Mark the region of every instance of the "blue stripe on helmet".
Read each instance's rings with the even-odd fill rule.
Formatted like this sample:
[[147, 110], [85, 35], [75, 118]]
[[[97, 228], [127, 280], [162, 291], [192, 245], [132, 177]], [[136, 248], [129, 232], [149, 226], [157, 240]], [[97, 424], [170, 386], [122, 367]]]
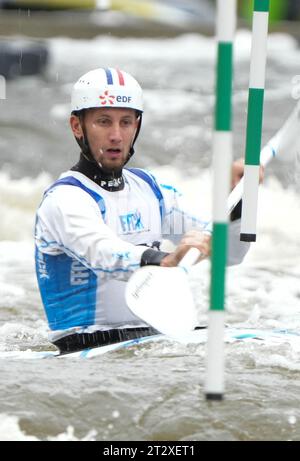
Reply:
[[110, 70], [111, 69], [105, 69], [107, 79], [107, 83], [110, 85], [114, 84], [113, 83], [113, 79], [112, 74]]

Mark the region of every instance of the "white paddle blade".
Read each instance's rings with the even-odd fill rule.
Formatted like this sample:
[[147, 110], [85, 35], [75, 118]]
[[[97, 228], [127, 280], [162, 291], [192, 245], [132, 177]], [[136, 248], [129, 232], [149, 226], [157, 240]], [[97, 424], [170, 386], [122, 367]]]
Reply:
[[167, 268], [156, 266], [145, 266], [134, 273], [128, 282], [125, 295], [127, 304], [134, 314], [155, 328], [162, 333], [171, 336], [179, 336], [194, 329], [197, 323], [196, 311], [186, 272], [183, 268], [178, 267], [172, 268]]

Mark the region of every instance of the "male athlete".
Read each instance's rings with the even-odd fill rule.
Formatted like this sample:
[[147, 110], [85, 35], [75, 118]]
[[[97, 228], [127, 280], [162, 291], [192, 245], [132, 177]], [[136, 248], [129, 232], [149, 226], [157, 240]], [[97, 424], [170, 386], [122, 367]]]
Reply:
[[[141, 87], [135, 79], [127, 73], [116, 69], [104, 69], [100, 68], [87, 73], [78, 80], [73, 89], [70, 123], [73, 134], [81, 150], [79, 162], [49, 187], [37, 212], [35, 236], [36, 248], [36, 270], [41, 295], [50, 328], [50, 339], [62, 353], [66, 353], [158, 333], [154, 329], [133, 314], [126, 305], [124, 294], [126, 283], [132, 273], [143, 265], [176, 266], [189, 248], [196, 246], [205, 257], [210, 253], [210, 235], [201, 219], [186, 212], [182, 197], [174, 187], [159, 184], [153, 176], [144, 170], [124, 167], [134, 153], [134, 145], [141, 127], [143, 110]], [[229, 264], [241, 262], [250, 245], [239, 241], [239, 220], [230, 223], [230, 237]], [[159, 250], [163, 238], [171, 240], [178, 246], [170, 255]], [[237, 163], [234, 170], [236, 176], [242, 176], [243, 166]]]

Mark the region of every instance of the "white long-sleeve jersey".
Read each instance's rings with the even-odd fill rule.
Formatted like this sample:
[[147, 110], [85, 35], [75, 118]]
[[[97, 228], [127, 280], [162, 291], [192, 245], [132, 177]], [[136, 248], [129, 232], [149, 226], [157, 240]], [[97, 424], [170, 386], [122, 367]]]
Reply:
[[[123, 190], [110, 192], [104, 189], [81, 173], [74, 171], [67, 171], [45, 192], [43, 200], [37, 212], [35, 233], [36, 253], [36, 270], [41, 295], [51, 331], [50, 339], [55, 340], [74, 332], [88, 332], [118, 328], [139, 327], [148, 326], [131, 313], [125, 302], [125, 285], [131, 274], [140, 266], [142, 254], [156, 242], [169, 239], [177, 243], [185, 232], [193, 228], [204, 229], [207, 223], [188, 213], [181, 195], [174, 187], [158, 184], [153, 176], [143, 170], [131, 169], [124, 169], [125, 186]], [[239, 241], [239, 222], [233, 222], [230, 227], [228, 264], [235, 264], [241, 262], [250, 245]]]

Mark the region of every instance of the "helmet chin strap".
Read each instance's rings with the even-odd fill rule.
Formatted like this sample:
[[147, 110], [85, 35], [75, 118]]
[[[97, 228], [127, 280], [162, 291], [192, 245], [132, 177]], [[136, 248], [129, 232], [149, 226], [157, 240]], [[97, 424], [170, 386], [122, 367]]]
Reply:
[[138, 119], [139, 119], [138, 126], [135, 133], [133, 140], [133, 141], [130, 148], [128, 157], [124, 165], [128, 163], [128, 162], [134, 154], [135, 153], [134, 146], [135, 143], [137, 139], [141, 129], [142, 121], [142, 113], [140, 113]]

